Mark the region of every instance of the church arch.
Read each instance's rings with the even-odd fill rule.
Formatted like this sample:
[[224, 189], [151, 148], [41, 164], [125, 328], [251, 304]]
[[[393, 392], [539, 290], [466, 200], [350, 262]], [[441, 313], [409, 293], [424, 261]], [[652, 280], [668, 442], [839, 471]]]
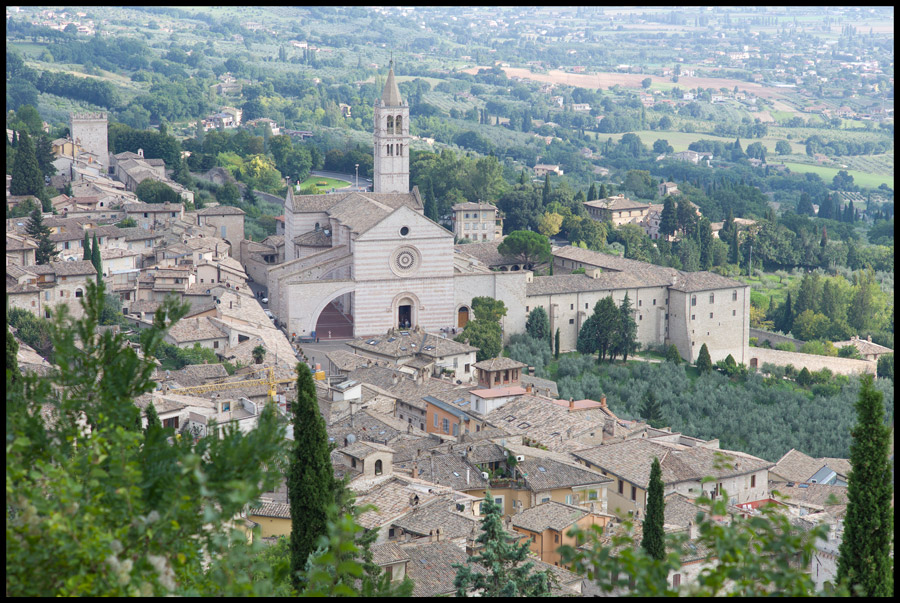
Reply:
[[395, 120], [395, 128], [394, 130], [395, 134], [402, 134], [402, 116], [398, 115]]
[[470, 312], [469, 308], [465, 305], [461, 305], [457, 311], [457, 328], [464, 328], [470, 319]]
[[388, 115], [386, 119], [386, 129], [388, 133], [393, 133], [394, 129], [394, 118], [392, 115]]
[[390, 310], [393, 314], [393, 320], [394, 328], [407, 329], [415, 328], [418, 325], [420, 301], [415, 294], [408, 292], [404, 292], [397, 295], [393, 298]]
[[[315, 331], [317, 336], [323, 339], [328, 337], [327, 328], [332, 325], [332, 338], [352, 338], [354, 325], [353, 315], [355, 303], [355, 282], [330, 294], [322, 299], [310, 316], [310, 322], [307, 326], [307, 334]], [[349, 307], [350, 312], [343, 315], [345, 319], [349, 317], [349, 324], [331, 325], [326, 324], [321, 320], [324, 311], [328, 315], [333, 314], [334, 302], [345, 299], [345, 295], [350, 300]], [[325, 332], [317, 332], [321, 321]]]

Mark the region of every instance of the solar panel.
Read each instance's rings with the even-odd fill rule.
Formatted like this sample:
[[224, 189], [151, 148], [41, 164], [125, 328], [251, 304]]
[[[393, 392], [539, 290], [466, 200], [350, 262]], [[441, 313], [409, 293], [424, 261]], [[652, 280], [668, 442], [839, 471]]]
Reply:
[[394, 337], [391, 337], [387, 339], [387, 342], [392, 342], [396, 340], [398, 338]]
[[546, 470], [543, 466], [539, 466], [538, 469], [538, 470], [542, 472], [546, 472]]
[[374, 340], [369, 340], [368, 339], [367, 344], [372, 345], [376, 345], [377, 343], [377, 341], [373, 339]]
[[459, 473], [454, 471], [453, 473], [456, 477], [460, 477], [460, 474]]
[[402, 331], [399, 333], [403, 336], [409, 336], [409, 332], [407, 331]]
[[405, 347], [400, 347], [401, 352], [402, 351], [406, 351], [408, 349]]
[[463, 401], [465, 399], [461, 397], [461, 398], [456, 399], [454, 402], [454, 404], [457, 404]]
[[469, 404], [469, 400], [465, 400], [463, 401], [458, 403], [459, 406], [464, 406], [468, 404]]

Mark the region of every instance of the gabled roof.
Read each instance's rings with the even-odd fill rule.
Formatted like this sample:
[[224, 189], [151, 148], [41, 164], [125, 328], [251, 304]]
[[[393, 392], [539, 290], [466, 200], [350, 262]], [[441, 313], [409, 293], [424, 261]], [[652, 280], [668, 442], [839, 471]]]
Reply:
[[774, 474], [781, 477], [788, 481], [801, 482], [807, 482], [821, 469], [826, 466], [845, 478], [848, 477], [851, 467], [848, 459], [822, 457], [816, 458], [811, 457], [795, 449], [791, 449], [777, 461], [770, 471]]
[[[444, 540], [439, 542], [432, 542], [420, 544], [408, 544], [401, 547], [410, 560], [407, 565], [406, 572], [414, 583], [413, 597], [428, 597], [452, 594], [456, 589], [454, 582], [457, 570], [452, 565], [457, 564], [467, 565], [468, 556], [464, 550], [451, 541]], [[477, 573], [483, 573], [481, 566], [476, 565], [471, 568]]]
[[220, 205], [212, 207], [205, 208], [196, 213], [200, 215], [245, 215], [244, 211], [237, 207], [225, 205]]
[[560, 462], [549, 458], [543, 459], [533, 459], [519, 462], [517, 469], [526, 475], [525, 480], [527, 485], [532, 491], [539, 492], [549, 490], [606, 483], [614, 481], [596, 471], [582, 466]]
[[454, 499], [450, 496], [443, 496], [435, 500], [415, 506], [410, 512], [392, 523], [393, 525], [418, 536], [428, 536], [433, 529], [441, 528], [443, 536], [447, 538], [456, 538], [467, 537], [480, 528], [480, 518], [472, 515], [464, 515], [450, 509]]
[[579, 520], [587, 516], [589, 511], [570, 505], [551, 501], [534, 506], [521, 512], [512, 517], [512, 525], [534, 532], [540, 533], [545, 530], [550, 529], [561, 532]]
[[507, 357], [495, 357], [477, 363], [473, 365], [476, 369], [487, 371], [510, 370], [508, 369], [522, 368], [529, 365]]

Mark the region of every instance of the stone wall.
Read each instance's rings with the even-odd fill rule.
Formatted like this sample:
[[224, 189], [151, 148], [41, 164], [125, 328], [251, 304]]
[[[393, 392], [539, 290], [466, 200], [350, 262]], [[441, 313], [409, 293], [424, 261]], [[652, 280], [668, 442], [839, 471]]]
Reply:
[[79, 114], [71, 113], [69, 120], [71, 138], [84, 149], [98, 156], [98, 161], [105, 167], [109, 167], [107, 117], [107, 113], [89, 113]]
[[827, 368], [836, 374], [853, 375], [866, 373], [875, 374], [877, 366], [875, 361], [862, 360], [807, 354], [755, 347], [750, 349], [750, 362], [749, 366], [761, 368], [764, 363], [769, 363], [779, 366], [793, 365], [798, 371], [805, 367], [811, 372]]
[[800, 340], [759, 329], [750, 328], [749, 333], [751, 338], [757, 338], [760, 342], [765, 341], [769, 341], [773, 347], [780, 343], [789, 342], [795, 345], [798, 350], [805, 342]]

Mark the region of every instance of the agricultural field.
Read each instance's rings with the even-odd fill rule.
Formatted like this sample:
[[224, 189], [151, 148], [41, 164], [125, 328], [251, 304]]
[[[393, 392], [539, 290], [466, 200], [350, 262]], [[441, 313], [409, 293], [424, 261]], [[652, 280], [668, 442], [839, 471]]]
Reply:
[[[846, 172], [853, 177], [856, 184], [865, 187], [876, 188], [882, 184], [885, 184], [893, 189], [894, 185], [894, 180], [893, 175], [885, 176], [850, 169]], [[792, 170], [791, 171], [799, 173], [810, 172], [819, 174], [821, 178], [829, 183], [841, 169], [816, 165], [787, 162], [783, 164]]]

